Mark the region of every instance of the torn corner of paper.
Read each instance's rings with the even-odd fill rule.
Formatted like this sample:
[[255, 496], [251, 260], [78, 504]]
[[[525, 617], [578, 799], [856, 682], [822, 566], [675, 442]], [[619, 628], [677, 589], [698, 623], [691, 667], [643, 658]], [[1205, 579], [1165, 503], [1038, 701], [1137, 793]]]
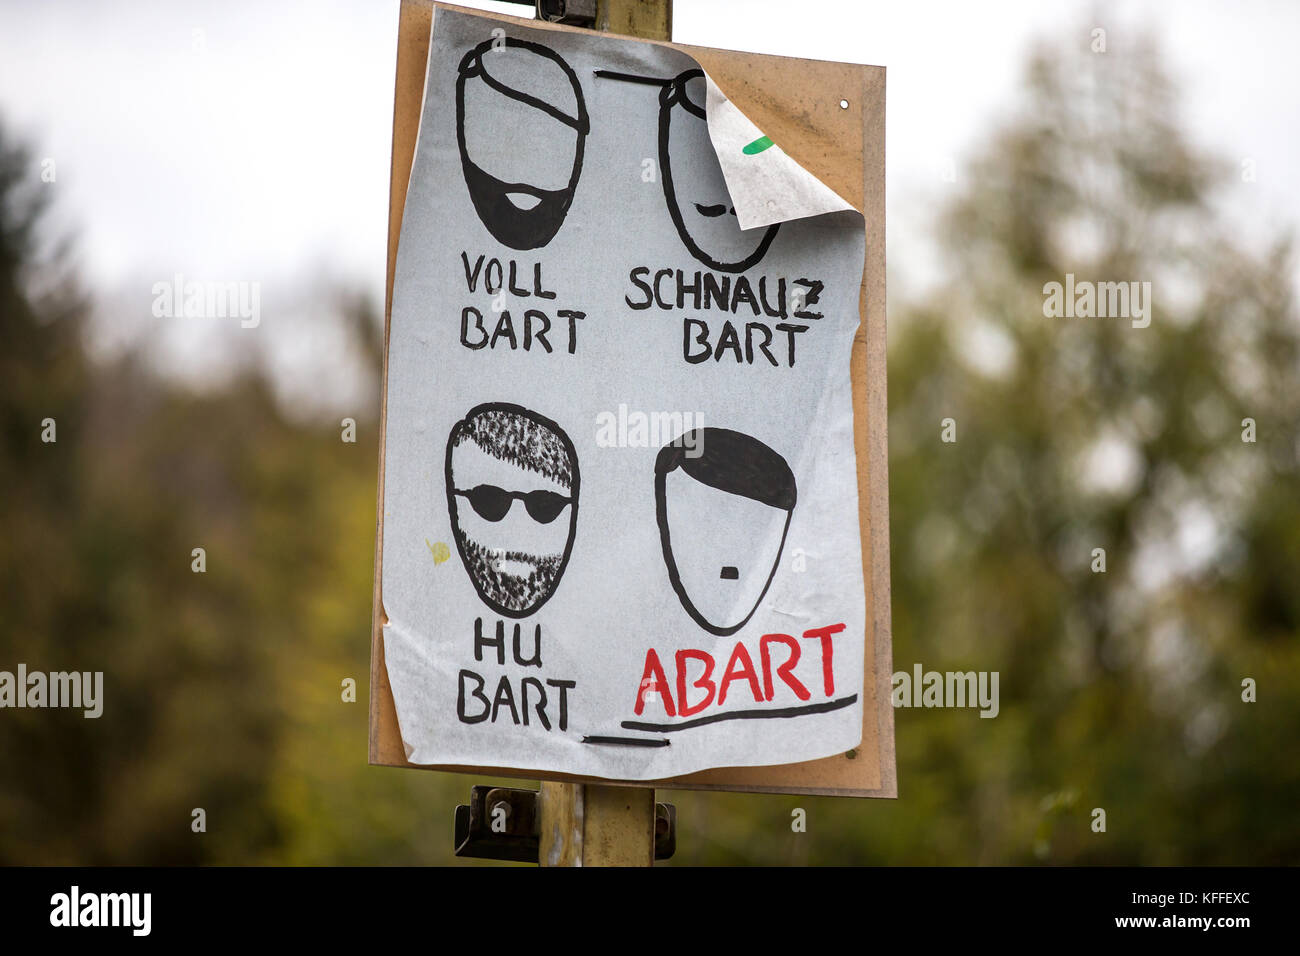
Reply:
[[706, 112], [709, 137], [715, 149], [742, 231], [788, 221], [843, 211], [855, 211], [853, 206], [791, 157], [768, 137], [726, 96], [706, 72], [707, 90]]

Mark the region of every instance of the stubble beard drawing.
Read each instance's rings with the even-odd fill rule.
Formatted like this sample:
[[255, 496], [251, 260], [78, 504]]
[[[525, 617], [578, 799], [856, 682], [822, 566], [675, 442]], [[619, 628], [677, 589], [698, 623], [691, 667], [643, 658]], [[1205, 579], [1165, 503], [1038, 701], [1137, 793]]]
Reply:
[[[488, 403], [474, 407], [452, 429], [448, 437], [444, 478], [452, 534], [464, 566], [480, 599], [496, 612], [513, 619], [535, 614], [554, 594], [566, 569], [576, 533], [580, 480], [577, 457], [571, 441], [557, 423], [521, 406], [504, 403]], [[501, 522], [506, 536], [511, 532], [505, 519], [513, 514], [526, 531], [536, 533], [531, 540], [547, 542], [551, 547], [491, 546], [465, 527], [467, 523], [477, 523], [485, 533]], [[489, 488], [499, 507], [489, 510], [475, 497], [489, 481], [479, 482], [456, 465], [473, 455], [472, 449], [496, 463], [496, 480], [516, 488]], [[534, 488], [529, 493], [517, 490], [522, 484]], [[538, 482], [561, 491], [535, 488]], [[529, 501], [536, 494], [550, 501]], [[554, 525], [562, 517], [567, 517], [566, 525]]]
[[[457, 534], [464, 539], [457, 541], [471, 576], [485, 601], [504, 613], [515, 612], [522, 616], [538, 606], [554, 591], [564, 567], [565, 554], [538, 555], [517, 551], [507, 551], [486, 548], [457, 529]], [[507, 564], [523, 565], [529, 568], [525, 575], [503, 569]]]

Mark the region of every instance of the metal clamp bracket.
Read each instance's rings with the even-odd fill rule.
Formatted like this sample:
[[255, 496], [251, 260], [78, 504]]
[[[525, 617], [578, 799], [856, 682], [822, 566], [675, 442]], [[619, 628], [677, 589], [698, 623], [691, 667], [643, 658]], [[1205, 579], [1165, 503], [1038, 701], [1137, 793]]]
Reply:
[[[537, 811], [537, 791], [483, 786], [472, 786], [469, 805], [458, 805], [455, 812], [454, 853], [459, 857], [538, 863], [540, 842]], [[664, 860], [672, 857], [676, 848], [676, 811], [674, 805], [658, 803], [655, 809], [655, 860]]]

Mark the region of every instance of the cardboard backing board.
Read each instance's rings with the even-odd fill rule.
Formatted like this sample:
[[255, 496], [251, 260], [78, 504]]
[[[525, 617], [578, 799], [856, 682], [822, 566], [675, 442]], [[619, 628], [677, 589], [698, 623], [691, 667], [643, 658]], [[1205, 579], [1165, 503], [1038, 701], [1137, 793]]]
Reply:
[[[861, 323], [854, 340], [851, 367], [867, 615], [862, 742], [851, 753], [787, 765], [714, 769], [665, 780], [623, 782], [494, 767], [414, 765], [406, 761], [384, 659], [381, 576], [384, 521], [384, 439], [386, 416], [388, 331], [397, 245], [419, 123], [433, 10], [432, 0], [403, 0], [400, 11], [391, 167], [385, 342], [384, 401], [381, 420], [371, 663], [369, 759], [371, 764], [557, 781], [610, 783], [641, 787], [852, 796], [897, 796], [891, 694], [890, 594], [888, 532], [884, 194], [885, 68], [733, 52], [678, 44], [667, 44], [693, 57], [738, 107], [800, 164], [865, 214], [867, 236], [860, 307]], [[448, 7], [537, 29], [565, 29], [540, 22]]]

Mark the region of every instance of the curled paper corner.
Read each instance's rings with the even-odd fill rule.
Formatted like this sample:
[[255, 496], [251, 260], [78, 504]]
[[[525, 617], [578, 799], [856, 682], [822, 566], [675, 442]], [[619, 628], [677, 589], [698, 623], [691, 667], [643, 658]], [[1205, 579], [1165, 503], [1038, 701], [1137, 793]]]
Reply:
[[705, 71], [707, 89], [706, 110], [708, 130], [742, 230], [764, 227], [778, 223], [836, 212], [858, 210], [786, 153], [760, 130], [721, 90]]

